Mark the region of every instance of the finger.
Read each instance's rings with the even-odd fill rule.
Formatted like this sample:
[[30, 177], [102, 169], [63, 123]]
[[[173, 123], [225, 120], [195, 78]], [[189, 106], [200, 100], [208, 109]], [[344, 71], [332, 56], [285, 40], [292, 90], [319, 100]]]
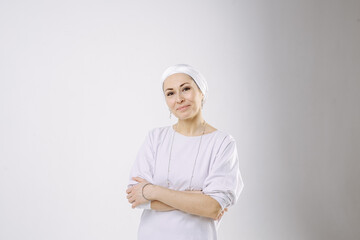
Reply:
[[133, 177], [133, 181], [134, 180], [138, 182], [142, 182], [145, 180], [139, 177]]
[[132, 192], [128, 194], [127, 197], [128, 199], [134, 196], [134, 192], [133, 194]]
[[132, 200], [133, 200], [132, 205], [134, 208], [138, 206], [139, 204], [140, 206], [139, 198], [138, 200], [135, 196]]
[[135, 202], [136, 198], [132, 196], [128, 198], [128, 201], [131, 203]]
[[126, 191], [127, 194], [128, 192], [128, 194], [132, 191], [133, 187], [129, 187]]

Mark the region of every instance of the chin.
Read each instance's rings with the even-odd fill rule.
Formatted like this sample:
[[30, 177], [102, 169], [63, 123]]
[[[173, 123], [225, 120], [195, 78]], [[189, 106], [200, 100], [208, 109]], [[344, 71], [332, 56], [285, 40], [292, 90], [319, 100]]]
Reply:
[[180, 120], [184, 120], [189, 119], [195, 117], [196, 113], [195, 115], [193, 114], [181, 114], [176, 117]]

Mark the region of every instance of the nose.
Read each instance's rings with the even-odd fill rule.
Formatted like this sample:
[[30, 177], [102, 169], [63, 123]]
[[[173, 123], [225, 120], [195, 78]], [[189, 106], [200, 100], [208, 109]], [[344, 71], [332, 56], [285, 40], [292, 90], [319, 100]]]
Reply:
[[181, 103], [185, 100], [184, 99], [181, 94], [178, 94], [176, 100], [177, 103]]

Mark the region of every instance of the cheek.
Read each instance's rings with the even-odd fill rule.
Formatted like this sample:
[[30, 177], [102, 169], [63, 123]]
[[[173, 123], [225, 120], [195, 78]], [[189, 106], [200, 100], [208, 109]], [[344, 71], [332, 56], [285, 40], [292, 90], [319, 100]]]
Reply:
[[197, 95], [192, 91], [188, 91], [190, 92], [185, 92], [183, 95], [184, 97], [192, 101], [194, 101], [196, 97], [195, 95]]
[[172, 107], [173, 106], [175, 101], [174, 100], [173, 98], [166, 98], [165, 100], [168, 107]]
[[192, 92], [190, 93], [188, 93], [187, 98], [193, 102], [194, 102], [194, 103], [198, 101], [198, 95], [196, 93]]

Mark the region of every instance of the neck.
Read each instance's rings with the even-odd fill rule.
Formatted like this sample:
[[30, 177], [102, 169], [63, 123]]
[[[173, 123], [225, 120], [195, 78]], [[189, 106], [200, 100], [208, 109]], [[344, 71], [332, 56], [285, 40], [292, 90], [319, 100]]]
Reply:
[[197, 136], [202, 134], [204, 130], [205, 125], [204, 127], [205, 122], [201, 114], [199, 114], [193, 118], [186, 119], [180, 120], [182, 119], [179, 119], [177, 124], [176, 125], [176, 131], [185, 135], [190, 136]]

